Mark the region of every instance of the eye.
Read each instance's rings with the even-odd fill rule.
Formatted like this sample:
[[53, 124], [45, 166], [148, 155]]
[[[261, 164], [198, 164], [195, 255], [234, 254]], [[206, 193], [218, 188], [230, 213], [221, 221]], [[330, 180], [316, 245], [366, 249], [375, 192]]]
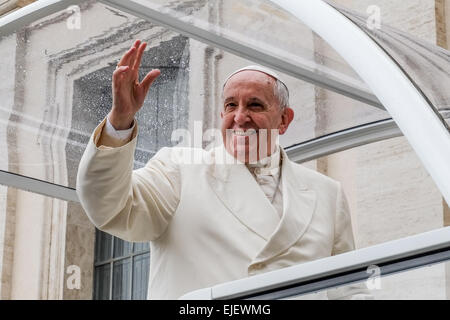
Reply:
[[262, 104], [257, 102], [254, 102], [250, 103], [249, 107], [253, 109], [262, 109], [264, 108]]
[[225, 110], [229, 110], [235, 108], [236, 106], [236, 104], [232, 102], [228, 103], [226, 103], [225, 106]]

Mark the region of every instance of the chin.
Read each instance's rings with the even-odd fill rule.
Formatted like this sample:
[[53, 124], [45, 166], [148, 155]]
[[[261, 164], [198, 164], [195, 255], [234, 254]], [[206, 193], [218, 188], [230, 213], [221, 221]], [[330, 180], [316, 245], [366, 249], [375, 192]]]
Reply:
[[237, 160], [244, 163], [253, 163], [257, 161], [258, 161], [258, 150], [257, 146], [251, 147], [247, 145], [243, 146], [237, 146], [232, 148], [232, 153]]

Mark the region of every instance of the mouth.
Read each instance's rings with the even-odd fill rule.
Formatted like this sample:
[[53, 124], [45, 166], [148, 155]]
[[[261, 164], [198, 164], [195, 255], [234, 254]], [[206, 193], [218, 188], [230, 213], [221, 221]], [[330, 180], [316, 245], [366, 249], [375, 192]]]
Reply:
[[258, 132], [254, 129], [247, 129], [246, 131], [239, 129], [235, 129], [237, 130], [232, 130], [233, 135], [240, 136], [248, 137], [249, 136], [255, 135]]

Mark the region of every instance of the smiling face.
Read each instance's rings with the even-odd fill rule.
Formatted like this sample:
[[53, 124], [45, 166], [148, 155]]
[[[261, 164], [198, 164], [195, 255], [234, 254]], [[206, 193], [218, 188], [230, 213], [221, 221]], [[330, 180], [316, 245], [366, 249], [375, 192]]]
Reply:
[[279, 134], [284, 134], [293, 118], [294, 112], [288, 107], [281, 109], [279, 101], [275, 94], [274, 87], [277, 81], [270, 76], [262, 72], [250, 70], [246, 70], [237, 73], [230, 78], [225, 85], [223, 93], [223, 109], [221, 113], [222, 123], [222, 134], [227, 151], [237, 159], [242, 162], [247, 163], [256, 161], [271, 155], [275, 150], [275, 143]]

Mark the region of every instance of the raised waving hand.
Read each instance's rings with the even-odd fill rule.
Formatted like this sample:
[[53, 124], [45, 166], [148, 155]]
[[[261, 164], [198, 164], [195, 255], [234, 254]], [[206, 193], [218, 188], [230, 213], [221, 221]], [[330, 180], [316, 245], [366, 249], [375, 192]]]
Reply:
[[132, 47], [125, 53], [119, 62], [116, 69], [113, 74], [112, 83], [113, 103], [112, 108], [108, 116], [110, 122], [116, 130], [122, 130], [130, 128], [136, 113], [140, 110], [151, 85], [156, 78], [161, 74], [160, 70], [154, 69], [147, 74], [141, 82], [139, 82], [139, 69], [141, 62], [142, 56], [147, 44], [137, 39]]

